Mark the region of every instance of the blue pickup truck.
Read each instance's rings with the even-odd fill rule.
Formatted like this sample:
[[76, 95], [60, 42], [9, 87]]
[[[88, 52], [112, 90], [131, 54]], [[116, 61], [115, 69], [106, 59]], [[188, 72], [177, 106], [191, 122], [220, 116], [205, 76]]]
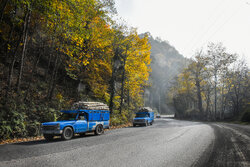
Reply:
[[67, 140], [71, 139], [74, 135], [75, 134], [85, 135], [86, 132], [93, 132], [97, 135], [99, 135], [103, 133], [105, 129], [109, 128], [110, 111], [106, 110], [85, 110], [79, 109], [77, 110], [65, 110], [61, 111], [62, 114], [58, 121], [54, 122], [48, 122], [42, 123], [41, 130], [46, 140], [51, 140], [56, 136], [61, 136], [62, 139]]
[[134, 127], [138, 125], [141, 125], [139, 126], [143, 125], [145, 126], [152, 125], [154, 121], [154, 113], [151, 108], [147, 107], [143, 107], [145, 108], [140, 109], [138, 113], [137, 111], [135, 118], [133, 120], [133, 125]]

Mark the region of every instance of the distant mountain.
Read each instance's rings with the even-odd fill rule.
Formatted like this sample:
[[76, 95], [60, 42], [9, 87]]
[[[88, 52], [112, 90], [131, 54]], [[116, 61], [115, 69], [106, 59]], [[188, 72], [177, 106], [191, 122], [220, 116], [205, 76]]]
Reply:
[[[157, 108], [157, 110], [161, 113], [173, 113], [173, 111], [172, 107], [168, 106], [167, 107], [166, 100], [167, 91], [174, 79], [187, 64], [188, 59], [184, 58], [177, 50], [166, 41], [164, 41], [159, 38], [154, 38], [149, 34], [151, 33], [146, 33], [149, 37], [149, 41], [151, 45], [151, 57], [152, 61], [151, 66], [152, 70], [149, 81], [151, 85], [151, 87], [147, 88], [144, 95], [145, 99], [145, 106], [149, 106], [153, 108]], [[141, 36], [144, 36], [145, 34], [141, 34]]]

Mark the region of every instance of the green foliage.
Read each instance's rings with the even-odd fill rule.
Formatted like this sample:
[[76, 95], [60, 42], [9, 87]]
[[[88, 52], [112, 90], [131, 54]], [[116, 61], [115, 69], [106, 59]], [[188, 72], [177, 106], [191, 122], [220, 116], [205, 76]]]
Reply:
[[61, 100], [54, 99], [51, 103], [51, 107], [48, 107], [48, 104], [44, 101], [41, 105], [40, 103], [36, 101], [32, 101], [24, 103], [21, 99], [24, 97], [20, 96], [15, 98], [10, 98], [5, 102], [3, 101], [0, 106], [0, 138], [1, 140], [10, 138], [14, 138], [30, 136], [35, 136], [40, 135], [40, 123], [43, 122], [52, 121], [56, 121], [57, 118], [60, 112], [59, 111], [62, 105], [62, 107], [67, 107], [67, 103], [63, 104], [59, 101]]
[[26, 129], [25, 120], [26, 116], [22, 110], [18, 110], [17, 106], [14, 101], [9, 101], [8, 103], [4, 104], [1, 105], [0, 119], [0, 124], [1, 122], [0, 129], [0, 139], [6, 139], [12, 137], [21, 137], [25, 136], [27, 132]]
[[36, 136], [40, 135], [40, 123], [37, 121], [33, 122], [31, 122], [27, 124], [26, 125], [27, 136]]
[[[118, 109], [121, 106], [127, 106], [121, 109], [122, 113], [115, 113], [112, 117], [111, 121], [115, 124], [122, 124], [128, 122], [131, 118], [132, 110], [143, 104], [142, 96], [144, 87], [147, 85], [150, 69], [150, 47], [147, 36], [140, 38], [135, 29], [128, 30], [125, 26], [121, 26], [118, 31], [118, 26], [111, 18], [115, 11], [114, 0], [9, 0], [1, 13], [0, 30], [0, 57], [1, 61], [0, 68], [1, 69], [0, 78], [8, 78], [0, 83], [0, 100], [2, 104], [0, 107], [0, 139], [17, 137], [38, 135], [39, 123], [49, 121], [54, 121], [58, 118], [60, 109], [69, 109], [72, 103], [79, 100], [89, 100], [110, 102], [111, 95], [110, 90], [111, 85], [110, 81], [113, 73], [116, 77], [115, 84], [120, 85], [123, 72], [124, 85], [123, 90], [123, 100], [121, 100], [121, 91], [119, 87], [113, 89], [114, 95], [114, 109]], [[114, 58], [115, 54], [121, 65], [114, 71]], [[83, 83], [85, 90], [78, 91], [77, 87], [79, 83]], [[124, 101], [123, 105], [120, 105], [120, 101]], [[131, 111], [126, 111], [128, 107]]]
[[[236, 61], [236, 55], [227, 53], [225, 48], [220, 44], [210, 44], [208, 47], [207, 53], [200, 51], [195, 57], [195, 58], [189, 66], [181, 72], [176, 80], [175, 84], [173, 85], [169, 96], [173, 99], [173, 103], [177, 112], [176, 115], [179, 118], [193, 118], [205, 120], [217, 120], [232, 119], [237, 120], [243, 112], [249, 102], [249, 90], [250, 85], [249, 80], [249, 69], [243, 61]], [[247, 111], [243, 119], [248, 119], [248, 115]]]
[[111, 126], [115, 126], [125, 124], [131, 122], [134, 115], [133, 115], [131, 111], [125, 110], [124, 110], [121, 115], [120, 112], [117, 110], [115, 110], [113, 114], [111, 116], [110, 120], [110, 124]]

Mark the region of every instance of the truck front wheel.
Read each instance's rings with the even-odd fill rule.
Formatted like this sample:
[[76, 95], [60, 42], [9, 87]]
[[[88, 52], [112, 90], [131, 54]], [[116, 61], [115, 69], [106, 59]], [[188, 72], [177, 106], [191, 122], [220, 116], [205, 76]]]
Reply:
[[95, 135], [101, 135], [104, 131], [103, 126], [101, 125], [97, 125], [96, 129], [95, 130]]
[[49, 134], [44, 134], [44, 136], [45, 140], [50, 141], [52, 141], [54, 137], [53, 135]]
[[61, 137], [62, 137], [63, 140], [68, 140], [72, 138], [74, 133], [73, 132], [72, 128], [71, 127], [68, 127], [64, 128], [63, 132]]

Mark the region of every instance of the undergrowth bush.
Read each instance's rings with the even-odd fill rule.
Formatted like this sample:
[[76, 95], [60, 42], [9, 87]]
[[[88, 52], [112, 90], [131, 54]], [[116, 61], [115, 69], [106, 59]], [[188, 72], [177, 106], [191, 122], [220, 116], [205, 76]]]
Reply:
[[3, 139], [5, 139], [17, 137], [21, 137], [26, 136], [27, 133], [25, 124], [25, 120], [26, 116], [24, 112], [21, 111], [23, 110], [19, 110], [17, 106], [13, 100], [9, 100], [6, 104], [1, 104], [0, 109], [1, 109], [0, 116], [0, 140]]
[[111, 117], [110, 120], [110, 124], [111, 126], [115, 126], [124, 124], [128, 123], [132, 121], [133, 115], [127, 110], [123, 111], [121, 115], [120, 112], [118, 110], [114, 110], [114, 112]]
[[241, 121], [244, 122], [250, 122], [250, 108], [248, 108], [248, 110], [247, 108], [241, 118]]

